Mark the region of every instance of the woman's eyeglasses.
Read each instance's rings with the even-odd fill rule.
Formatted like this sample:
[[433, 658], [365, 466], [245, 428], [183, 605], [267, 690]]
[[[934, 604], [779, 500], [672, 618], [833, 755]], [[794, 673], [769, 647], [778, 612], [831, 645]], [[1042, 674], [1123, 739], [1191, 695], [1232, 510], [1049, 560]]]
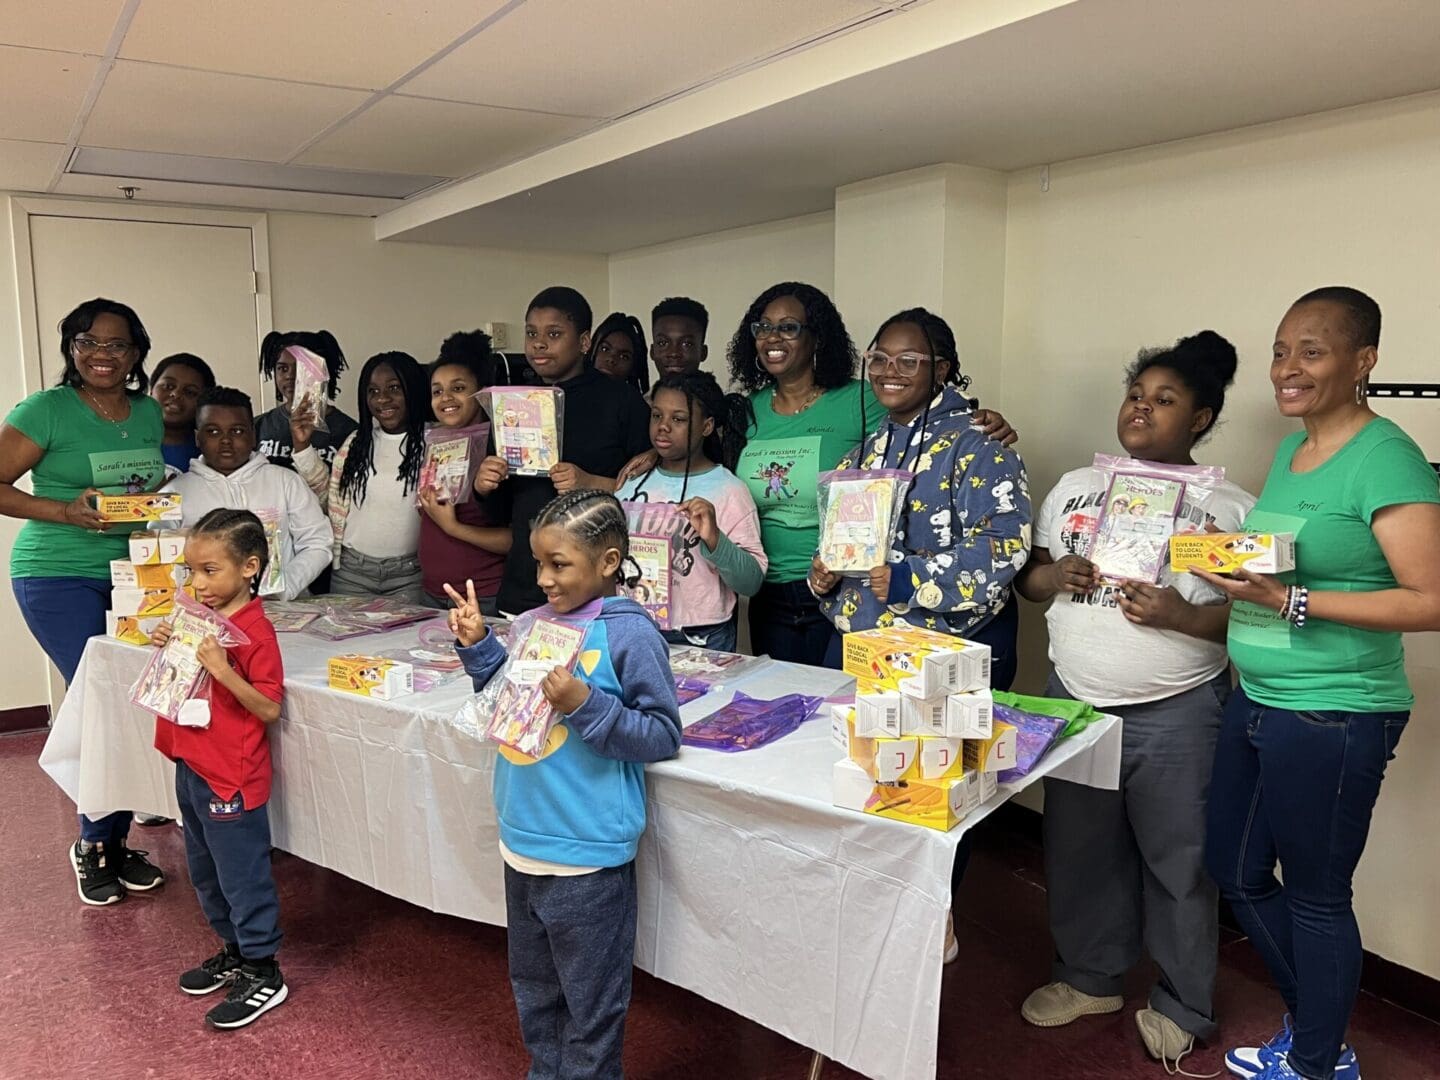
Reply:
[[73, 347], [75, 351], [88, 355], [99, 353], [111, 359], [121, 359], [134, 347], [132, 343], [119, 341], [101, 342], [91, 337], [82, 335], [73, 338]]
[[911, 376], [917, 374], [923, 363], [933, 359], [928, 355], [914, 352], [905, 352], [892, 356], [879, 350], [872, 350], [863, 355], [868, 373], [872, 375], [882, 375], [891, 365], [901, 376]]
[[755, 321], [750, 324], [750, 331], [755, 339], [773, 335], [777, 335], [784, 340], [795, 340], [807, 327], [804, 323], [791, 319], [786, 319], [774, 324], [766, 320]]

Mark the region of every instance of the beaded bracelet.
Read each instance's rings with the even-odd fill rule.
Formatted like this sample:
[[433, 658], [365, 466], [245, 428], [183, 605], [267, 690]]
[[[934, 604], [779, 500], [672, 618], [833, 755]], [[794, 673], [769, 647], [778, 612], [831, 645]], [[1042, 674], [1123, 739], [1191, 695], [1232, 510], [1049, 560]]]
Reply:
[[1286, 600], [1279, 613], [1281, 619], [1289, 622], [1297, 628], [1303, 628], [1306, 622], [1308, 610], [1308, 586], [1287, 586], [1287, 593]]

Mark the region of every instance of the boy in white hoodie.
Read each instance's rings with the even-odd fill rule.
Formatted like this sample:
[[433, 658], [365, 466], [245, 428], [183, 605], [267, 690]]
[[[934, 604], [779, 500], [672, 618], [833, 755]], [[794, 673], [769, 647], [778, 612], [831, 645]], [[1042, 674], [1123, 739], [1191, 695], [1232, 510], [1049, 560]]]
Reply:
[[305, 593], [308, 586], [331, 562], [333, 541], [330, 524], [314, 493], [296, 472], [271, 464], [264, 455], [255, 453], [256, 437], [251, 398], [235, 388], [219, 387], [207, 390], [198, 401], [196, 415], [196, 441], [202, 456], [193, 462], [189, 471], [170, 480], [163, 489], [182, 494], [183, 524], [188, 528], [214, 508], [273, 510], [286, 527], [282, 559], [285, 588], [283, 598], [289, 600]]

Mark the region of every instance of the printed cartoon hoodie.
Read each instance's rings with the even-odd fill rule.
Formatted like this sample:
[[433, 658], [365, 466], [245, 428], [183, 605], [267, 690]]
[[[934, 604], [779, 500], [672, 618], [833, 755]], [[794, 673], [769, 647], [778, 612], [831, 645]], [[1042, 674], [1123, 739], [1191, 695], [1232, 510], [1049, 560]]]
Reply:
[[1019, 455], [973, 429], [971, 404], [958, 388], [947, 385], [908, 427], [888, 419], [836, 468], [901, 469], [915, 473], [889, 558], [891, 581], [886, 604], [878, 600], [862, 576], [845, 577], [835, 591], [820, 599], [822, 609], [841, 633], [892, 625], [897, 621], [963, 636], [990, 621], [1010, 599], [1012, 579], [1029, 557], [1032, 514], [1027, 477]]
[[[603, 598], [585, 636], [574, 672], [591, 690], [582, 707], [556, 721], [543, 754], [536, 759], [500, 746], [493, 788], [501, 841], [508, 850], [533, 859], [579, 867], [615, 867], [631, 862], [646, 821], [644, 763], [669, 758], [680, 748], [681, 730], [678, 702], [666, 644], [655, 623], [640, 605], [624, 597]], [[457, 650], [478, 692], [499, 672], [507, 655], [492, 632], [474, 645]], [[536, 615], [554, 614], [547, 604]]]

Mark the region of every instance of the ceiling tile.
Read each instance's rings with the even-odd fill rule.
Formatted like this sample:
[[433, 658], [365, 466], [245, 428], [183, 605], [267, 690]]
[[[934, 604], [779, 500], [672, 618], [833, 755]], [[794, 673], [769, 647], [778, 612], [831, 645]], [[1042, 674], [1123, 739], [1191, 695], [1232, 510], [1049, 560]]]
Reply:
[[46, 189], [57, 165], [64, 159], [67, 147], [62, 144], [27, 142], [0, 140], [0, 190], [39, 192]]
[[147, 0], [140, 8], [121, 48], [120, 57], [233, 73], [373, 89], [386, 86], [497, 10], [504, 0], [428, 0], [416, 3], [398, 3], [393, 0], [256, 0], [244, 2], [178, 3]]
[[616, 116], [709, 79], [736, 66], [764, 57], [878, 8], [868, 0], [612, 0], [602, 4], [577, 4], [572, 0], [529, 0], [405, 85], [404, 92], [454, 100], [602, 117]]
[[491, 168], [546, 147], [594, 125], [591, 119], [390, 95], [300, 156], [297, 163], [358, 169], [419, 173], [456, 177]]
[[107, 79], [80, 140], [91, 146], [281, 162], [310, 138], [369, 98], [364, 92], [118, 61]]
[[0, 128], [0, 138], [65, 143], [98, 64], [97, 59], [59, 52], [0, 46]]
[[35, 0], [0, 0], [0, 44], [100, 55], [104, 52], [124, 4], [124, 0], [66, 0], [62, 3], [40, 3]]

